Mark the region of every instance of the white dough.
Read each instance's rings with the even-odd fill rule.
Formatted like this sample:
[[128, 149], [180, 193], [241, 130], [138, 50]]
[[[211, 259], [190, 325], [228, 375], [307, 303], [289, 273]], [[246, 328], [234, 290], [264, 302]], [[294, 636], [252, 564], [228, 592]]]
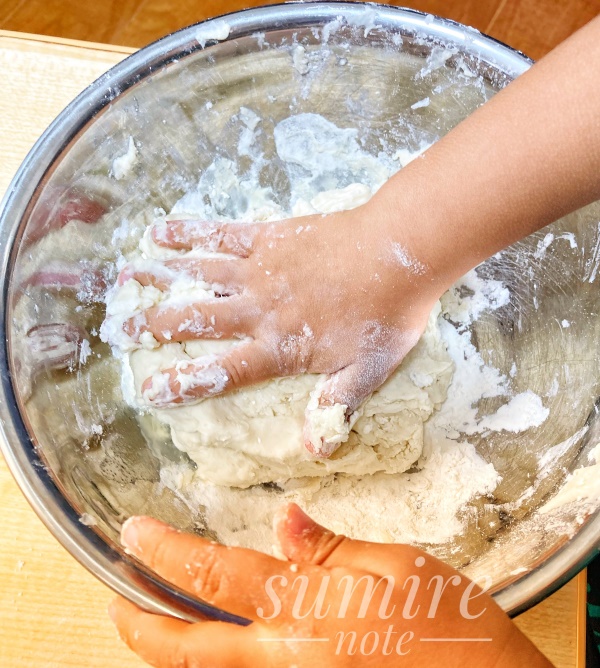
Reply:
[[123, 180], [129, 176], [137, 162], [138, 154], [133, 137], [129, 136], [127, 152], [114, 159], [112, 167], [112, 175], [117, 180]]
[[[189, 455], [198, 467], [196, 476], [216, 484], [240, 487], [301, 477], [321, 477], [336, 473], [363, 475], [380, 471], [395, 473], [405, 471], [420, 457], [423, 446], [423, 424], [445, 399], [453, 368], [437, 326], [438, 306], [431, 315], [426, 332], [400, 368], [363, 406], [346, 442], [328, 459], [317, 459], [305, 449], [303, 433], [304, 415], [310, 396], [321, 376], [307, 375], [279, 379], [185, 406], [163, 409], [150, 409], [160, 421], [170, 426], [174, 444]], [[177, 361], [219, 352], [233, 344], [227, 341], [200, 341], [166, 344], [152, 350], [138, 349], [128, 356], [133, 373], [138, 406], [144, 406], [139, 387], [145, 378]], [[427, 387], [421, 388], [410, 378], [425, 375], [432, 379]], [[337, 429], [329, 423], [324, 429]]]
[[[197, 465], [197, 477], [215, 484], [244, 487], [266, 482], [279, 482], [294, 478], [327, 476], [336, 473], [363, 475], [378, 472], [395, 473], [405, 471], [420, 457], [423, 447], [423, 424], [445, 399], [452, 374], [453, 364], [441, 339], [437, 319], [440, 309], [438, 304], [432, 313], [425, 334], [397, 372], [347, 422], [345, 406], [340, 405], [322, 409], [317, 406], [318, 385], [325, 377], [310, 375], [279, 379], [185, 406], [150, 409], [162, 423], [169, 425], [174, 444], [189, 455]], [[146, 378], [153, 377], [153, 389], [161, 388], [162, 370], [197, 357], [220, 353], [239, 342], [216, 340], [202, 340], [158, 346], [153, 336], [136, 344], [123, 333], [122, 324], [124, 320], [156, 304], [181, 304], [213, 298], [214, 293], [208, 284], [181, 276], [165, 294], [152, 286], [144, 287], [133, 280], [114, 288], [107, 301], [107, 319], [103, 326], [103, 337], [126, 354], [124, 374], [125, 395], [136, 407], [148, 409], [140, 387]], [[349, 209], [363, 203], [372, 191], [360, 183], [316, 195], [310, 202], [299, 200], [294, 208], [312, 212]], [[140, 243], [141, 251], [130, 254], [129, 260], [147, 266], [172, 256], [173, 251], [154, 245], [147, 233]], [[329, 444], [342, 444], [330, 459], [317, 459], [306, 450], [303, 429], [308, 407], [308, 435], [314, 444], [322, 439]], [[281, 213], [269, 210], [269, 218], [284, 217]], [[264, 202], [257, 201], [257, 210], [264, 211]]]
[[[123, 322], [153, 305], [179, 306], [216, 297], [211, 285], [185, 276], [170, 276], [171, 286], [165, 293], [132, 280], [115, 287], [107, 295], [107, 318], [102, 327], [102, 336], [123, 359], [123, 388], [126, 399], [137, 408], [149, 411], [170, 428], [173, 442], [197, 464], [196, 478], [217, 484], [243, 488], [266, 482], [279, 482], [299, 478], [319, 479], [337, 473], [359, 476], [380, 472], [395, 473], [406, 471], [420, 458], [423, 448], [423, 424], [445, 400], [454, 365], [440, 336], [437, 305], [430, 317], [426, 332], [396, 373], [347, 420], [345, 404], [322, 408], [318, 404], [319, 389], [326, 377], [317, 375], [282, 378], [191, 404], [165, 408], [149, 407], [149, 401], [159, 398], [164, 406], [171, 396], [164, 370], [198, 357], [221, 354], [240, 341], [198, 339], [187, 343], [169, 343], [159, 346], [152, 335], [142, 337], [138, 344], [123, 333]], [[399, 166], [366, 153], [360, 146], [356, 129], [337, 127], [319, 115], [303, 114], [283, 120], [274, 130], [277, 153], [286, 166], [291, 183], [290, 207], [294, 216], [351, 209], [365, 203]], [[257, 174], [240, 174], [232, 161], [218, 156], [202, 175], [197, 188], [187, 193], [174, 207], [171, 216], [181, 219], [275, 221], [290, 215], [276, 202], [270, 189], [259, 186]], [[155, 245], [148, 229], [136, 250], [126, 255], [126, 260], [148, 270], [168, 272], [160, 262], [186, 253]], [[328, 460], [311, 455], [305, 447], [305, 437], [329, 450], [339, 446]], [[209, 368], [205, 379], [216, 395], [228, 379]], [[151, 376], [153, 386], [142, 395], [141, 384]], [[211, 256], [197, 249], [187, 252], [189, 256]], [[210, 332], [209, 322], [197, 336]], [[251, 110], [243, 110], [245, 119], [252, 118]], [[254, 119], [250, 125], [255, 129], [259, 123]], [[182, 326], [198, 327], [192, 322]], [[295, 233], [302, 234], [302, 224]]]

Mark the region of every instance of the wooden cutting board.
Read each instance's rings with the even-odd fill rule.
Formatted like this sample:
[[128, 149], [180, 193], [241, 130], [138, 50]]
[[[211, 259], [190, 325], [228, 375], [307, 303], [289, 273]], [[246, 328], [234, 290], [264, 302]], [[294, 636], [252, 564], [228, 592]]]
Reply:
[[[0, 456], [0, 652], [0, 668], [134, 668], [146, 665], [121, 643], [105, 611], [113, 593], [85, 570], [57, 543], [29, 507]], [[53, 119], [84, 87], [134, 49], [0, 31], [0, 194], [4, 193], [19, 165], [35, 141]], [[585, 572], [549, 598], [517, 619], [517, 623], [558, 668], [585, 668]]]

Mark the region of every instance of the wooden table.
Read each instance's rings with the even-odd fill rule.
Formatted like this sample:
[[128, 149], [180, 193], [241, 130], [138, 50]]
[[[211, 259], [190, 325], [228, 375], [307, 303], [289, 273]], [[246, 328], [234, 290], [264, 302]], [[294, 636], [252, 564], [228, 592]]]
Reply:
[[[0, 536], [0, 668], [110, 668], [133, 668], [145, 665], [120, 642], [105, 612], [112, 593], [74, 560], [55, 540], [37, 518], [24, 499], [0, 456], [0, 520], [3, 532]], [[133, 50], [128, 48], [64, 40], [0, 31], [0, 144], [2, 152], [0, 163], [0, 193], [4, 192], [16, 170], [35, 140], [63, 107], [89, 83]], [[585, 574], [581, 574], [553, 596], [518, 618], [517, 623], [558, 668], [585, 667]]]

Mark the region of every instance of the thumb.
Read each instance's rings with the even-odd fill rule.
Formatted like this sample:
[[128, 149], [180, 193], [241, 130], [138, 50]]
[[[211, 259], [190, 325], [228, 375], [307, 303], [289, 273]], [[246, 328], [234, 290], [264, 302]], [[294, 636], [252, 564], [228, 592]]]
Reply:
[[323, 458], [329, 458], [341, 444], [347, 441], [353, 425], [360, 416], [359, 409], [375, 390], [383, 384], [399, 364], [399, 360], [392, 358], [384, 352], [375, 351], [360, 360], [318, 382], [312, 394], [305, 413], [304, 438], [305, 446], [313, 455]]
[[321, 564], [325, 561], [342, 541], [349, 540], [343, 536], [339, 536], [315, 522], [294, 503], [288, 503], [279, 508], [274, 517], [274, 531], [281, 552], [290, 561], [306, 563]]
[[306, 563], [328, 567], [352, 567], [383, 576], [406, 568], [408, 576], [416, 558], [421, 557], [431, 563], [435, 563], [439, 567], [449, 569], [434, 557], [413, 546], [404, 544], [382, 544], [352, 539], [342, 535], [338, 535], [315, 522], [294, 503], [289, 503], [282, 506], [276, 513], [274, 519], [274, 529], [281, 553], [291, 562]]
[[424, 325], [417, 328], [407, 329], [393, 336], [387, 336], [382, 340], [376, 336], [372, 336], [359, 349], [355, 362], [329, 376], [317, 383], [306, 409], [304, 432], [305, 446], [313, 455], [324, 458], [330, 457], [341, 444], [347, 441], [353, 425], [360, 416], [359, 409], [366, 399], [387, 380], [418, 341], [424, 329]]

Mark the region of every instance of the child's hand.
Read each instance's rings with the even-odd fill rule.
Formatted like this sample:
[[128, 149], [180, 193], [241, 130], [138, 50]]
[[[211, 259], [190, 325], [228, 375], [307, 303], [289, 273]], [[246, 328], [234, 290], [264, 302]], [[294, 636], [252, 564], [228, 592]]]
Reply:
[[[190, 304], [154, 307], [126, 323], [125, 328], [134, 339], [149, 330], [159, 343], [205, 338], [248, 338], [222, 355], [201, 357], [177, 369], [168, 369], [144, 382], [144, 396], [152, 405], [161, 406], [193, 401], [276, 377], [308, 373], [329, 375], [315, 402], [317, 408], [341, 405], [342, 424], [394, 371], [422, 334], [433, 304], [445, 288], [423, 258], [419, 235], [388, 225], [383, 200], [377, 197], [355, 210], [323, 216], [319, 215], [266, 224], [213, 223], [198, 221], [172, 221], [155, 226], [152, 233], [157, 244], [179, 249], [201, 248], [229, 254], [217, 259], [175, 259], [158, 266], [152, 273], [125, 266], [119, 281], [135, 278], [140, 283], [166, 289], [172, 277], [183, 271], [211, 283], [222, 297]], [[339, 444], [339, 434], [316, 433], [311, 427], [310, 404], [305, 432], [306, 446], [317, 455], [329, 456]]]
[[211, 621], [190, 624], [180, 620], [146, 613], [119, 597], [109, 610], [124, 641], [147, 662], [159, 668], [228, 668], [282, 668], [312, 666], [414, 666], [499, 668], [504, 667], [547, 667], [551, 665], [517, 629], [490, 596], [442, 562], [411, 546], [367, 543], [338, 536], [314, 523], [293, 503], [281, 510], [275, 522], [278, 541], [289, 562], [243, 548], [228, 548], [191, 535], [181, 533], [151, 518], [135, 517], [123, 527], [122, 539], [128, 550], [171, 583], [212, 604], [253, 621], [246, 627]]
[[[421, 335], [434, 300], [462, 274], [501, 249], [563, 215], [600, 197], [600, 152], [598, 66], [600, 59], [600, 19], [596, 19], [489, 101], [391, 179], [367, 203], [351, 211], [258, 225], [218, 224], [207, 222], [171, 222], [154, 231], [156, 242], [180, 249], [203, 247], [233, 255], [235, 259], [176, 260], [149, 274], [125, 269], [125, 275], [163, 288], [175, 269], [188, 271], [219, 287], [222, 297], [173, 309], [151, 308], [125, 325], [133, 338], [149, 330], [159, 342], [207, 338], [241, 337], [246, 341], [223, 356], [206, 356], [149, 378], [144, 389], [144, 398], [158, 407], [196, 400], [279, 376], [308, 372], [328, 374], [329, 378], [307, 412], [305, 441], [317, 455], [329, 456], [343, 437], [342, 428], [331, 434], [322, 431], [330, 422], [346, 424], [357, 406], [388, 378]], [[326, 417], [318, 410], [336, 406]]]

